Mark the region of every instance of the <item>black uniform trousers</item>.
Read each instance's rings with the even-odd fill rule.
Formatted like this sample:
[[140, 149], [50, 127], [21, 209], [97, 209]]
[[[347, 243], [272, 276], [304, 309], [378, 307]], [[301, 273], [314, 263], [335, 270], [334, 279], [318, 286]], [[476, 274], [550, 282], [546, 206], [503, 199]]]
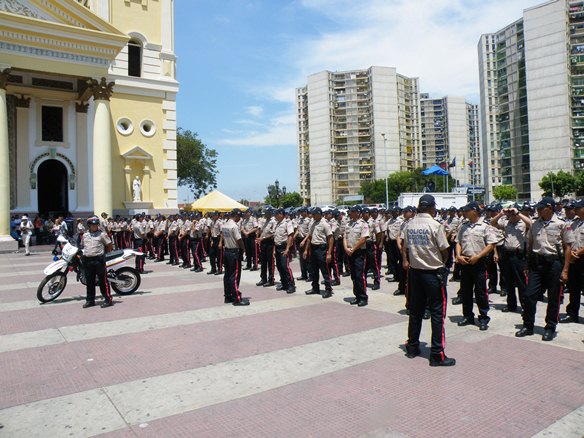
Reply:
[[241, 302], [241, 295], [239, 289], [241, 274], [241, 270], [242, 252], [238, 249], [226, 248], [224, 251], [224, 265], [225, 271], [223, 280], [224, 284], [224, 296], [226, 301], [235, 302]]
[[344, 249], [343, 237], [341, 236], [336, 240], [334, 244], [336, 249], [336, 257], [338, 273], [340, 275], [342, 275], [344, 271], [344, 266], [348, 265], [347, 255]]
[[320, 285], [319, 271], [322, 273], [325, 285], [325, 291], [332, 292], [331, 282], [326, 260], [326, 256], [328, 245], [323, 244], [321, 245], [311, 245], [309, 253], [310, 261], [311, 284], [313, 292], [319, 291]]
[[380, 275], [379, 269], [379, 265], [377, 261], [377, 247], [374, 241], [367, 241], [366, 246], [366, 272], [372, 272], [373, 274], [374, 284], [379, 284], [380, 282], [379, 273]]
[[260, 244], [261, 258], [261, 272], [260, 270], [261, 281], [265, 283], [269, 282], [272, 283], [275, 281], [274, 274], [274, 241], [272, 237], [268, 239], [262, 239]]
[[390, 252], [391, 254], [390, 263], [394, 276], [394, 280], [398, 281], [398, 288], [401, 293], [406, 293], [406, 273], [402, 266], [402, 261], [401, 254], [399, 250], [398, 245], [396, 240], [390, 240]]
[[164, 234], [160, 234], [159, 236], [155, 237], [155, 241], [156, 253], [157, 260], [162, 261], [164, 260], [164, 252], [165, 238]]
[[135, 269], [142, 273], [143, 273], [144, 269], [145, 261], [146, 257], [145, 252], [146, 251], [145, 244], [145, 240], [136, 238], [134, 238], [133, 243], [133, 250], [141, 252], [145, 255], [135, 257]]
[[337, 247], [336, 243], [333, 243], [331, 258], [331, 260], [328, 266], [329, 275], [336, 281], [340, 283], [340, 272], [339, 267]]
[[196, 238], [191, 238], [190, 245], [191, 252], [192, 254], [193, 264], [195, 269], [202, 269], [202, 266], [200, 254], [201, 238], [199, 237], [194, 237]]
[[568, 274], [569, 303], [566, 308], [567, 314], [577, 318], [579, 317], [579, 312], [581, 300], [581, 295], [584, 288], [584, 259], [580, 259], [574, 263], [570, 264]]
[[301, 279], [307, 280], [310, 276], [309, 269], [309, 258], [304, 258], [304, 253], [306, 245], [302, 246], [301, 243], [303, 240], [303, 238], [297, 238], [296, 241], [297, 246], [299, 255], [299, 261], [301, 273]]
[[366, 275], [365, 269], [366, 261], [366, 255], [365, 250], [360, 248], [352, 253], [348, 258], [349, 262], [349, 270], [353, 284], [353, 295], [360, 301], [368, 302]]
[[461, 265], [461, 285], [460, 283], [463, 312], [463, 315], [470, 319], [474, 319], [473, 304], [473, 292], [479, 312], [479, 321], [483, 321], [490, 322], [488, 315], [489, 308], [488, 297], [486, 286], [486, 268], [485, 259], [481, 258], [475, 265]]
[[487, 274], [488, 282], [488, 289], [489, 293], [494, 293], [497, 291], [498, 281], [498, 269], [497, 264], [494, 260], [493, 251], [485, 257], [485, 265]]
[[168, 239], [169, 249], [169, 255], [170, 263], [174, 264], [178, 264], [179, 260], [178, 238], [176, 235], [169, 235]]
[[545, 329], [554, 331], [558, 322], [561, 296], [561, 288], [560, 277], [562, 269], [562, 264], [557, 256], [541, 256], [537, 254], [532, 254], [528, 261], [528, 278], [525, 302], [525, 308], [523, 312], [523, 325], [527, 328], [533, 328], [535, 323], [536, 307], [538, 298], [547, 288], [548, 296], [548, 301], [545, 322]]
[[507, 306], [511, 312], [517, 310], [517, 297], [515, 291], [516, 288], [522, 309], [525, 309], [525, 297], [527, 285], [525, 274], [526, 261], [524, 252], [520, 250], [504, 250], [500, 261], [501, 271], [504, 275], [506, 284], [507, 298]]
[[292, 271], [290, 267], [290, 255], [285, 255], [284, 253], [286, 249], [286, 244], [282, 245], [276, 245], [275, 248], [276, 266], [278, 270], [282, 287], [287, 290], [288, 289], [295, 286], [294, 279]]
[[189, 236], [183, 236], [180, 240], [181, 257], [183, 264], [183, 266], [188, 266], [189, 268], [191, 264], [190, 253], [190, 242], [191, 240]]
[[112, 300], [109, 282], [107, 280], [105, 258], [104, 256], [92, 257], [83, 257], [82, 259], [86, 280], [86, 289], [87, 293], [85, 301], [93, 303], [95, 302], [95, 298], [96, 278], [99, 285], [101, 294], [103, 297], [105, 302], [111, 302]]
[[255, 232], [244, 238], [245, 249], [246, 257], [246, 267], [249, 269], [257, 269], [258, 263], [256, 247], [255, 240], [256, 240], [256, 236]]
[[408, 287], [410, 312], [409, 317], [407, 348], [413, 350], [419, 348], [419, 339], [422, 326], [423, 316], [427, 305], [430, 309], [432, 334], [431, 341], [431, 355], [438, 360], [444, 360], [445, 337], [444, 324], [446, 315], [447, 299], [447, 293], [445, 283], [448, 270], [423, 270], [410, 268], [408, 273], [409, 281]]
[[216, 272], [221, 272], [222, 269], [220, 259], [219, 240], [221, 239], [218, 237], [211, 237], [211, 240], [209, 248], [209, 257], [211, 269], [211, 272], [215, 273]]

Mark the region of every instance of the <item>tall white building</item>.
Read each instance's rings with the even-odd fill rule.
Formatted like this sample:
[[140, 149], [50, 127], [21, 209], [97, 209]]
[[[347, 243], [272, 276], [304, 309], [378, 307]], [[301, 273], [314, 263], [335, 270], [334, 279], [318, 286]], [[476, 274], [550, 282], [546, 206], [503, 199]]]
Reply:
[[401, 170], [412, 170], [419, 165], [421, 128], [420, 119], [419, 83], [417, 78], [410, 78], [397, 74], [395, 68], [374, 66], [368, 69], [339, 72], [324, 71], [309, 76], [307, 86], [297, 89], [297, 110], [300, 190], [305, 201], [313, 205], [333, 203], [347, 196], [358, 195], [362, 182], [385, 178], [388, 174]]
[[463, 184], [481, 185], [481, 181], [479, 141], [478, 136], [478, 106], [468, 103], [464, 97], [450, 96], [438, 98], [430, 98], [428, 94], [422, 94], [420, 103], [421, 111], [422, 136], [421, 157], [420, 165], [427, 168], [432, 166], [455, 162], [456, 166], [450, 169], [451, 176]]
[[497, 32], [482, 36], [479, 45], [479, 61], [481, 96], [481, 118], [482, 134], [488, 158], [485, 162], [490, 187], [501, 183], [516, 186], [521, 199], [538, 198], [542, 192], [538, 184], [547, 173], [562, 170], [574, 173], [584, 169], [584, 101], [584, 1], [553, 0], [525, 10], [522, 18]]

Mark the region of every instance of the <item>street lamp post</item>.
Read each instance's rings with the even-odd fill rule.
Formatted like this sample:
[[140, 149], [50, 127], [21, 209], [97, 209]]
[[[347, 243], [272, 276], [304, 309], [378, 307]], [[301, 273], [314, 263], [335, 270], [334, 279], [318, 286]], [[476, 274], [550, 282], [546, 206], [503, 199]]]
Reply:
[[277, 179], [275, 182], [275, 193], [276, 203], [276, 207], [279, 207], [279, 199], [280, 195], [279, 190], [279, 182]]
[[[383, 140], [384, 148], [383, 148], [385, 172], [387, 172], [387, 160], [386, 139], [386, 135], [385, 133], [381, 133]], [[385, 182], [385, 196], [386, 200], [385, 205], [386, 205], [386, 209], [388, 209], [388, 181], [387, 174], [384, 178]]]

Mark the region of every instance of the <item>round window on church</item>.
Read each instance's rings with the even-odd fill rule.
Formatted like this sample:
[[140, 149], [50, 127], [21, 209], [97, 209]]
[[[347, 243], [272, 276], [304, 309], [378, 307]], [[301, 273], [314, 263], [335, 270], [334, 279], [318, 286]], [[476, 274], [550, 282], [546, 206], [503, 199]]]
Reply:
[[116, 126], [117, 130], [120, 134], [125, 135], [130, 135], [133, 131], [134, 128], [131, 120], [127, 118], [121, 118], [117, 120]]
[[153, 121], [149, 120], [143, 120], [140, 124], [140, 129], [142, 134], [147, 137], [151, 137], [155, 134], [156, 130], [156, 127]]

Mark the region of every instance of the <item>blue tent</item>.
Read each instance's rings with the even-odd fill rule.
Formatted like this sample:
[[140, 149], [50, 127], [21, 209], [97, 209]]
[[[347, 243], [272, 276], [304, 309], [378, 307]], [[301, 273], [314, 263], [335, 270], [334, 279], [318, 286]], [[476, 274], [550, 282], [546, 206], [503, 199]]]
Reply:
[[422, 172], [425, 175], [440, 175], [444, 176], [449, 174], [447, 170], [442, 169], [439, 165], [435, 165], [427, 169]]

